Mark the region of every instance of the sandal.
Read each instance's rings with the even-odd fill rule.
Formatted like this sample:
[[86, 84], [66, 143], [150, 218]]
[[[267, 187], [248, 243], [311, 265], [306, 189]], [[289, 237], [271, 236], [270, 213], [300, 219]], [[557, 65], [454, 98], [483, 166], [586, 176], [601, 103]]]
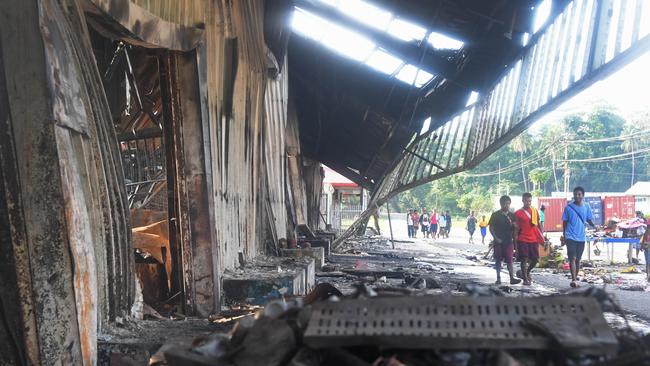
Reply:
[[578, 286], [578, 284], [574, 281], [573, 280], [570, 284], [571, 287], [573, 288], [577, 288]]
[[511, 278], [510, 280], [510, 284], [513, 285], [515, 285], [521, 283], [522, 281], [521, 279]]

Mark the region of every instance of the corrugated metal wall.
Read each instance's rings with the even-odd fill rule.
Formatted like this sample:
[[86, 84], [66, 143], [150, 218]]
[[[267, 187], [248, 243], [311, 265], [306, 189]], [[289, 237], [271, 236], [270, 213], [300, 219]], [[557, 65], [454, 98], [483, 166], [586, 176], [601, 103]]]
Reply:
[[[265, 47], [263, 40], [263, 1], [237, 1], [208, 8], [209, 17], [206, 27], [206, 43], [209, 120], [214, 201], [219, 268], [223, 270], [234, 267], [237, 263], [238, 252], [242, 252], [248, 259], [260, 252], [259, 244], [262, 240], [262, 231], [257, 228], [262, 225], [259, 219], [262, 211], [259, 202], [261, 183], [261, 148], [263, 115], [263, 100], [266, 83], [264, 64]], [[232, 113], [228, 115], [224, 82], [233, 70], [228, 68], [225, 49], [227, 38], [237, 38], [237, 68], [232, 91]]]
[[[214, 264], [222, 271], [237, 265], [239, 251], [249, 259], [261, 252], [268, 237], [279, 238], [290, 236], [297, 211], [300, 223], [308, 223], [305, 176], [319, 176], [312, 174], [303, 175], [303, 168], [298, 168], [294, 191], [299, 197], [296, 209], [286, 202], [292, 198], [286, 196], [287, 168], [286, 138], [290, 135], [294, 141], [292, 146], [299, 146], [298, 127], [287, 129], [288, 84], [285, 64], [277, 78], [270, 78], [267, 67], [276, 63], [268, 57], [273, 57], [265, 43], [264, 30], [265, 0], [227, 1], [191, 0], [131, 0], [131, 6], [136, 6], [164, 20], [181, 26], [194, 27], [202, 23], [204, 40], [199, 45], [199, 67], [202, 67], [202, 99], [205, 103], [204, 116], [208, 121], [204, 126], [208, 148], [206, 152], [213, 195], [213, 209], [218, 262]], [[95, 0], [102, 10], [110, 9], [111, 0]], [[133, 21], [116, 17], [117, 21]], [[140, 13], [131, 8], [135, 15]]]
[[[273, 217], [271, 225], [278, 238], [286, 237], [288, 219], [285, 198], [286, 164], [284, 131], [286, 127], [288, 84], [286, 73], [280, 74], [277, 79], [268, 78], [266, 69], [268, 48], [264, 42], [264, 0], [230, 1], [210, 1], [132, 0], [136, 4], [167, 21], [190, 26], [201, 22], [205, 23], [205, 53], [207, 106], [210, 152], [209, 160], [214, 196], [214, 215], [217, 246], [218, 267], [220, 271], [237, 266], [239, 251], [249, 259], [263, 251], [268, 225], [269, 207]], [[229, 59], [228, 44], [234, 42], [236, 46], [236, 60]], [[228, 80], [235, 80], [229, 86]]]
[[288, 80], [286, 61], [281, 73], [276, 79], [270, 78], [267, 83], [265, 98], [264, 152], [264, 163], [266, 178], [267, 198], [270, 211], [269, 216], [270, 224], [274, 226], [273, 235], [275, 239], [286, 238], [288, 233], [288, 222], [285, 189], [286, 177], [285, 131], [287, 126]]
[[175, 23], [188, 26], [195, 26], [201, 23], [205, 23], [207, 14], [204, 10], [212, 5], [212, 1], [206, 0], [131, 0], [132, 2], [163, 19]]

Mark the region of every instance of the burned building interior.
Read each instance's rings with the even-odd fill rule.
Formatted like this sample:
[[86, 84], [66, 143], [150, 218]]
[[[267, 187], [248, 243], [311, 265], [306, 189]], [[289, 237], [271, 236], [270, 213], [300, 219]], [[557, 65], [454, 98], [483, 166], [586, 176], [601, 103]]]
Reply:
[[[571, 345], [585, 354], [597, 353], [599, 364], [648, 364], [648, 348], [616, 341], [593, 297], [517, 298], [510, 305], [501, 298], [393, 295], [328, 302], [323, 299], [341, 292], [318, 285], [314, 274], [322, 271], [330, 254], [342, 249], [353, 235], [363, 234], [370, 217], [396, 193], [473, 167], [526, 128], [538, 117], [650, 49], [646, 20], [650, 4], [640, 0], [553, 0], [548, 20], [537, 33], [533, 30], [534, 10], [541, 0], [350, 0], [351, 12], [334, 7], [332, 0], [23, 0], [0, 3], [0, 365], [112, 364], [261, 365], [371, 364], [368, 347], [423, 349], [508, 349], [494, 338], [511, 338], [510, 333], [437, 331], [429, 322], [427, 333], [419, 330], [433, 305], [449, 310], [461, 323], [465, 311], [517, 306], [538, 310], [565, 306], [574, 312], [553, 318], [550, 334], [571, 337], [572, 326], [595, 313], [589, 334]], [[350, 230], [337, 236], [327, 230], [320, 212], [323, 174], [322, 163], [372, 193], [368, 208]], [[287, 313], [278, 318], [268, 306], [252, 326], [248, 319], [235, 326], [225, 358], [188, 351], [194, 344], [159, 349], [172, 338], [230, 331], [219, 319], [231, 318], [230, 329], [247, 309], [258, 309], [273, 303]], [[539, 361], [554, 342], [541, 331], [526, 333], [522, 324], [515, 349], [531, 349]], [[366, 9], [385, 9], [393, 23], [409, 23], [394, 29], [358, 17]], [[368, 314], [371, 309], [414, 309], [423, 318], [404, 314], [398, 325], [384, 325], [389, 313]], [[353, 30], [365, 40], [336, 52], [329, 47]], [[319, 324], [353, 318], [357, 327], [320, 332]], [[359, 325], [362, 312], [365, 322], [382, 322], [369, 337]], [[313, 27], [311, 35], [294, 31], [291, 23], [306, 22]], [[532, 318], [530, 326], [545, 329], [544, 319]], [[414, 364], [462, 364], [431, 359]], [[260, 334], [245, 330], [258, 325], [269, 328]], [[613, 8], [628, 15], [611, 20]], [[438, 46], [436, 36], [457, 45]], [[164, 354], [168, 359], [154, 362], [153, 354]], [[358, 346], [356, 357], [344, 346]], [[466, 103], [475, 94], [479, 96], [475, 104]], [[625, 349], [629, 359], [619, 359]]]

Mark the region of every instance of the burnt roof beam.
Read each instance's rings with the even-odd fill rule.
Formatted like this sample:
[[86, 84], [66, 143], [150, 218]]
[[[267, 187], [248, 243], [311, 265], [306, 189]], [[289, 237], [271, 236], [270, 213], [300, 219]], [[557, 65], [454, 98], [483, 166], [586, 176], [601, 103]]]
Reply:
[[[420, 46], [412, 42], [408, 42], [400, 40], [381, 30], [375, 29], [344, 13], [330, 6], [319, 3], [314, 0], [295, 0], [295, 5], [304, 10], [324, 18], [356, 32], [364, 36], [396, 57], [434, 75], [438, 75], [448, 78], [455, 78], [457, 74], [457, 66], [446, 58], [440, 55], [438, 51], [429, 45], [426, 40], [422, 42]], [[449, 53], [443, 51], [444, 55]]]

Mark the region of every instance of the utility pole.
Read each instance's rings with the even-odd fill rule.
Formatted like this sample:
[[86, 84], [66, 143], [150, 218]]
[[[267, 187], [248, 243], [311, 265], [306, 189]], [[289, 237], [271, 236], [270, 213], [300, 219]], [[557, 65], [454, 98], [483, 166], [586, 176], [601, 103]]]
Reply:
[[569, 196], [568, 195], [569, 191], [570, 177], [570, 171], [568, 159], [568, 142], [565, 142], [564, 161], [564, 189], [565, 195]]
[[631, 179], [631, 183], [630, 187], [632, 187], [634, 185], [635, 181], [635, 141], [633, 137], [631, 141], [632, 147], [632, 166]]
[[556, 170], [556, 166], [555, 162], [556, 158], [555, 154], [556, 152], [554, 148], [551, 153], [552, 163], [552, 170], [554, 179], [555, 187], [555, 191], [558, 192], [559, 192], [559, 185]]
[[500, 196], [502, 195], [502, 191], [501, 174], [501, 164], [499, 160], [498, 165], [498, 193], [496, 193]]

